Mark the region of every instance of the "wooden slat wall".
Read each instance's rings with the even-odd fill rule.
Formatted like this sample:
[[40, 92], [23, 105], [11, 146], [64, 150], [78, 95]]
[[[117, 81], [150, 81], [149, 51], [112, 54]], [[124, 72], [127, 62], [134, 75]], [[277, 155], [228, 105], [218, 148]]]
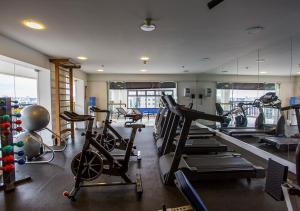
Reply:
[[[71, 135], [71, 138], [74, 139], [74, 123], [69, 123], [59, 118], [59, 114], [65, 111], [74, 111], [73, 83], [73, 65], [66, 65], [66, 60], [59, 60], [53, 59], [55, 60], [50, 60], [53, 64], [51, 69], [52, 103], [52, 111], [53, 127], [54, 131], [62, 137], [65, 137]], [[75, 64], [74, 68], [79, 68], [81, 67]], [[59, 145], [61, 143], [56, 143]]]

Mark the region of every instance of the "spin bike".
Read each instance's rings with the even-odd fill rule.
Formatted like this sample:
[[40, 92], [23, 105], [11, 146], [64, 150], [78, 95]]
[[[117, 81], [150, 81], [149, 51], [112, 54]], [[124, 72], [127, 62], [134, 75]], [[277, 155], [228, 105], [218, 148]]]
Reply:
[[[100, 132], [96, 138], [97, 143], [98, 142], [109, 152], [113, 151], [114, 149], [125, 150], [126, 150], [129, 139], [127, 138], [123, 138], [111, 125], [111, 120], [109, 119], [110, 115], [110, 111], [108, 110], [103, 110], [97, 107], [94, 106], [90, 107], [90, 111], [96, 113], [106, 113], [106, 117], [104, 121], [103, 120], [104, 126], [101, 134]], [[140, 160], [141, 158], [140, 151], [136, 152], [138, 153], [136, 154], [132, 151], [131, 155], [133, 156], [137, 156], [137, 159]], [[135, 145], [134, 147], [133, 145], [133, 149], [136, 149]], [[130, 124], [125, 124], [125, 126], [129, 125]], [[133, 116], [136, 114], [132, 114]]]
[[[138, 197], [141, 197], [143, 191], [142, 186], [141, 174], [136, 174], [136, 181], [134, 182], [127, 176], [128, 166], [135, 136], [137, 131], [141, 131], [141, 128], [143, 128], [146, 126], [142, 124], [135, 124], [127, 125], [128, 128], [132, 128], [131, 134], [126, 148], [126, 152], [123, 158], [118, 158], [112, 155], [98, 142], [94, 138], [95, 136], [92, 131], [94, 118], [89, 115], [79, 115], [73, 112], [66, 111], [62, 114], [59, 114], [61, 118], [69, 122], [79, 122], [88, 121], [87, 129], [85, 135], [85, 141], [81, 152], [76, 155], [73, 159], [71, 163], [71, 170], [75, 177], [75, 183], [73, 188], [71, 192], [65, 191], [63, 195], [74, 201], [79, 190], [83, 187], [108, 186], [123, 185], [136, 185], [136, 192]], [[118, 176], [122, 178], [123, 182], [105, 183], [86, 183], [94, 180], [102, 174], [113, 176]]]

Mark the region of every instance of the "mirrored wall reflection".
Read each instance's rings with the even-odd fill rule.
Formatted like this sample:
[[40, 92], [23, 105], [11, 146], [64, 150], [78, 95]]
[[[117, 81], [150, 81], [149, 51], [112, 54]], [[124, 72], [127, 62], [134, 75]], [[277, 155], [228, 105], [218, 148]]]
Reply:
[[263, 46], [245, 55], [241, 55], [230, 61], [211, 71], [211, 73], [219, 75], [219, 82], [217, 83], [216, 100], [216, 108], [218, 115], [227, 115], [227, 122], [221, 126], [226, 127], [223, 131], [226, 133], [236, 137], [246, 143], [295, 163], [295, 150], [300, 140], [298, 125], [295, 110], [300, 102], [300, 35]]

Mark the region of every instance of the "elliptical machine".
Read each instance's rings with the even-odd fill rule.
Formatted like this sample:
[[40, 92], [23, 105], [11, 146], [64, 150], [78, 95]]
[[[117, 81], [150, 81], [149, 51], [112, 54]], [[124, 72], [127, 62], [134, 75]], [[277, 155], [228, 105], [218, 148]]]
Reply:
[[[60, 115], [61, 118], [69, 122], [79, 122], [88, 121], [87, 129], [85, 135], [85, 141], [81, 152], [76, 155], [73, 159], [71, 163], [71, 170], [75, 177], [75, 183], [73, 188], [70, 192], [66, 191], [62, 194], [73, 201], [74, 201], [79, 190], [83, 187], [108, 186], [121, 185], [136, 185], [136, 190], [138, 197], [141, 197], [143, 191], [142, 186], [141, 174], [136, 174], [136, 182], [134, 182], [127, 176], [128, 166], [135, 136], [137, 131], [141, 131], [141, 128], [143, 128], [146, 126], [142, 124], [133, 124], [127, 125], [124, 127], [132, 128], [131, 135], [126, 148], [126, 152], [123, 158], [119, 158], [115, 157], [108, 152], [101, 144], [94, 139], [95, 135], [94, 135], [92, 130], [94, 118], [89, 115], [79, 115], [73, 112], [69, 112], [65, 111], [64, 113]], [[92, 181], [99, 177], [102, 174], [113, 176], [117, 176], [121, 177], [124, 182], [104, 183], [85, 183], [88, 181]]]

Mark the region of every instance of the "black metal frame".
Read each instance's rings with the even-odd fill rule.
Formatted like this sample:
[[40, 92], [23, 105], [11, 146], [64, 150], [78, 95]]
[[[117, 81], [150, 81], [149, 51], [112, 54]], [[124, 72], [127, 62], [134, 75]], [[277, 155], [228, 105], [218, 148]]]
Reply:
[[[126, 174], [128, 170], [128, 166], [135, 137], [137, 130], [141, 131], [140, 130], [146, 126], [139, 124], [126, 125], [132, 129], [129, 141], [127, 145], [126, 151], [123, 159], [117, 159], [106, 150], [99, 142], [95, 140], [92, 130], [94, 118], [89, 115], [79, 115], [73, 112], [64, 112], [64, 114], [60, 114], [60, 117], [67, 121], [72, 122], [77, 122], [88, 121], [87, 129], [85, 135], [85, 140], [84, 144], [82, 148], [77, 174], [75, 177], [75, 184], [71, 192], [66, 192], [63, 194], [70, 199], [75, 200], [76, 195], [81, 187], [107, 186], [120, 185], [137, 185], [136, 190], [140, 197], [142, 191], [141, 175], [137, 174], [137, 181], [133, 182]], [[109, 165], [109, 169], [103, 169], [101, 173], [114, 176], [120, 176], [125, 182], [111, 183], [94, 183], [84, 184], [81, 178], [81, 175], [84, 168], [84, 159], [83, 159], [88, 152], [91, 148], [91, 146], [96, 149], [99, 154], [101, 154], [104, 159], [104, 165]]]

